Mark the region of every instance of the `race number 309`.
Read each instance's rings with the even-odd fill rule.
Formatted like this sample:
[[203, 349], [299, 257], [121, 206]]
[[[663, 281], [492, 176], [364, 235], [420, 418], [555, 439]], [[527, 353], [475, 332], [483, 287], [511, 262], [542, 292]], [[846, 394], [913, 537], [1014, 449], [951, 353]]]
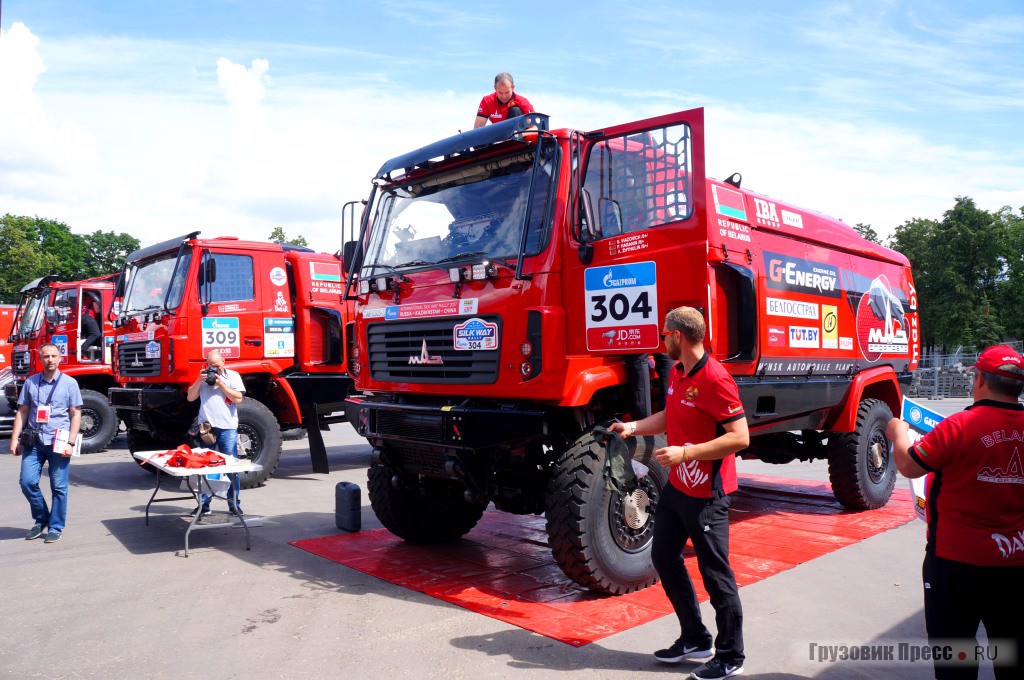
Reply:
[[215, 346], [234, 345], [238, 344], [238, 333], [233, 330], [213, 330], [205, 329], [204, 345], [211, 346]]

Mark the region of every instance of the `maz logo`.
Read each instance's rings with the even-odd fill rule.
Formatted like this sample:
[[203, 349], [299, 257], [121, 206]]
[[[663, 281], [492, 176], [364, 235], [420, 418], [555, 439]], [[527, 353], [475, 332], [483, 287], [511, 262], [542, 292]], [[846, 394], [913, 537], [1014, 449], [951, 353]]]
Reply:
[[426, 341], [424, 338], [422, 345], [420, 356], [414, 355], [409, 356], [408, 361], [408, 365], [443, 365], [444, 363], [442, 356], [430, 355], [428, 351]]

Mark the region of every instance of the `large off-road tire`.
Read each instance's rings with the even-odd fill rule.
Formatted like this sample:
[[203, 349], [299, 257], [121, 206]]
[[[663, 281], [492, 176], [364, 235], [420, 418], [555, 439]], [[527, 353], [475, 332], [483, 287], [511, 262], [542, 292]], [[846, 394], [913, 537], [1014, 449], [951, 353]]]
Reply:
[[892, 416], [891, 410], [884, 402], [877, 399], [863, 399], [859, 405], [856, 422], [856, 430], [852, 433], [835, 433], [829, 436], [829, 475], [835, 497], [845, 507], [852, 510], [864, 510], [881, 508], [888, 502], [895, 484], [896, 472], [895, 461], [885, 434], [886, 427]]
[[394, 472], [386, 462], [375, 462], [368, 469], [368, 494], [372, 508], [381, 524], [392, 533], [409, 542], [423, 544], [441, 543], [456, 540], [470, 531], [482, 517], [486, 505], [467, 503], [455, 485], [443, 482], [428, 483], [426, 494], [420, 494], [418, 489], [407, 489], [392, 482]]
[[[162, 445], [148, 433], [136, 430], [129, 429], [127, 432], [127, 443], [129, 452], [133, 454], [139, 451], [150, 451], [165, 450], [169, 447]], [[132, 457], [132, 460], [136, 462], [142, 469], [154, 474], [158, 472], [157, 468], [138, 459]]]
[[640, 485], [630, 496], [607, 490], [602, 472], [605, 456], [604, 446], [590, 433], [586, 433], [570, 448], [559, 456], [547, 495], [546, 527], [552, 552], [556, 562], [565, 574], [577, 583], [594, 591], [611, 594], [623, 594], [647, 588], [659, 580], [651, 560], [655, 507], [668, 481], [667, 471], [655, 462], [651, 464], [648, 474], [640, 479]]
[[268, 480], [279, 465], [282, 447], [282, 442], [279, 424], [272, 412], [263, 403], [246, 397], [238, 407], [238, 457], [243, 460], [248, 459], [263, 467], [259, 472], [248, 472], [239, 474], [241, 488], [248, 489], [258, 487]]
[[82, 437], [81, 453], [92, 453], [105, 450], [117, 433], [119, 420], [117, 415], [106, 396], [92, 390], [82, 389], [81, 394], [82, 400], [80, 433]]

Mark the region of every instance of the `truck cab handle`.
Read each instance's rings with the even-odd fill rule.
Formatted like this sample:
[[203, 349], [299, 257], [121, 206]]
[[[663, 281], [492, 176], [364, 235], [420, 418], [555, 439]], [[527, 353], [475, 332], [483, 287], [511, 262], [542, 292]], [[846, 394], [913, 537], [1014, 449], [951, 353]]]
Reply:
[[247, 338], [244, 342], [246, 346], [251, 346], [258, 347], [262, 345], [262, 340], [253, 338]]

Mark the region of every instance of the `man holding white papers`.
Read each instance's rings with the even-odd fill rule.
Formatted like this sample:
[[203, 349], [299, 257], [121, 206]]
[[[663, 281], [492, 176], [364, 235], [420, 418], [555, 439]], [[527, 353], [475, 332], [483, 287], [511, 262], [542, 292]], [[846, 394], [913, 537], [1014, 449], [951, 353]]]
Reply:
[[[82, 399], [78, 384], [75, 379], [59, 371], [60, 353], [56, 344], [44, 344], [38, 349], [43, 371], [27, 379], [20, 394], [11, 437], [10, 451], [13, 456], [22, 455], [20, 483], [23, 492], [29, 502], [35, 525], [26, 533], [26, 540], [32, 540], [45, 536], [45, 543], [54, 543], [60, 539], [66, 523], [69, 464], [80, 429]], [[52, 496], [50, 508], [39, 487], [43, 464], [48, 464]]]
[[928, 532], [923, 570], [925, 622], [930, 644], [965, 645], [973, 654], [947, 660], [935, 657], [935, 678], [977, 678], [976, 635], [980, 623], [984, 623], [990, 647], [996, 646], [999, 658], [992, 662], [997, 679], [1021, 678], [1020, 669], [1024, 659], [1022, 616], [1024, 605], [1024, 409], [1018, 401], [1024, 386], [1024, 358], [1010, 347], [1001, 344], [984, 350], [974, 365], [974, 404], [964, 411], [945, 418], [918, 442], [910, 446], [907, 423], [897, 419], [890, 421], [887, 432], [899, 471], [909, 479], [935, 473], [927, 494]]

